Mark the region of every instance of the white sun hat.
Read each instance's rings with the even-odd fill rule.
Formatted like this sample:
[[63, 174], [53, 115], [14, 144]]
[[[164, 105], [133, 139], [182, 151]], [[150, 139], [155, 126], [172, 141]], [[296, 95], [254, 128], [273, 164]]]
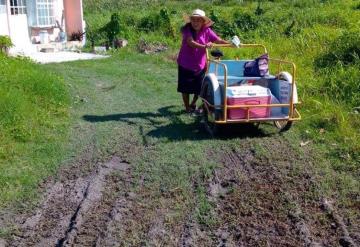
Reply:
[[185, 16], [185, 21], [188, 23], [192, 22], [191, 21], [191, 17], [201, 17], [204, 21], [204, 25], [207, 27], [209, 27], [213, 25], [214, 23], [211, 19], [206, 16], [204, 11], [200, 9], [195, 9], [189, 17], [189, 15]]

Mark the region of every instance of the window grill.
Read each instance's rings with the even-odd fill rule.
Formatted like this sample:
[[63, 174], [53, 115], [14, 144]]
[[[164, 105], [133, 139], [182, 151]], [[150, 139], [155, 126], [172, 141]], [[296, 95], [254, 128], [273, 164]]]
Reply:
[[19, 15], [26, 14], [26, 0], [10, 0], [10, 10], [12, 15]]
[[37, 26], [50, 26], [55, 24], [54, 7], [54, 5], [53, 0], [36, 0], [37, 21]]

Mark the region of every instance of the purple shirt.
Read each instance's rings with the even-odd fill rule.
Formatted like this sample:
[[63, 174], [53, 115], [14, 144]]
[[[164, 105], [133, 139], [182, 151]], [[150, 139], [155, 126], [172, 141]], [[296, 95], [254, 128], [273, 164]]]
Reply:
[[[187, 43], [187, 38], [192, 37], [190, 27], [187, 27], [182, 33], [183, 36], [181, 48], [178, 56], [177, 63], [186, 69], [194, 71], [199, 71], [205, 68], [206, 64], [206, 52], [204, 48], [194, 48], [190, 47]], [[200, 30], [196, 35], [194, 41], [200, 44], [204, 45], [210, 42], [214, 42], [220, 39], [211, 28], [207, 27]]]

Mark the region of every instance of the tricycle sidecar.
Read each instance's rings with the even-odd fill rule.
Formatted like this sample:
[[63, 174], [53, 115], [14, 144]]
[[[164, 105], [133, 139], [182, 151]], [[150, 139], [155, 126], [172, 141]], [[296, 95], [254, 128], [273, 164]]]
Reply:
[[[261, 76], [244, 76], [244, 64], [253, 60], [243, 59], [223, 60], [219, 57], [211, 58], [207, 49], [207, 72], [203, 84], [202, 92], [200, 96], [203, 102], [203, 121], [208, 132], [212, 135], [216, 135], [219, 126], [234, 123], [253, 123], [258, 125], [262, 122], [273, 122], [280, 131], [285, 131], [289, 130], [293, 122], [301, 119], [301, 116], [295, 106], [299, 103], [297, 94], [295, 78], [296, 74], [296, 67], [294, 63], [285, 60], [268, 58], [268, 61], [278, 69], [274, 75], [268, 74]], [[263, 45], [253, 44], [242, 44], [239, 48], [262, 48], [266, 54], [268, 52]], [[237, 49], [230, 45], [216, 45], [216, 47], [220, 47], [232, 49]], [[291, 73], [281, 70], [286, 66], [291, 69]]]

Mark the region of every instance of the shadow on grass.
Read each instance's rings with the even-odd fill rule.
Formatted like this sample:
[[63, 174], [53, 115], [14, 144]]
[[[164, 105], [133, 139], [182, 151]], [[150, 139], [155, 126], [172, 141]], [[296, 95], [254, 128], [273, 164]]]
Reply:
[[[180, 140], [196, 140], [213, 139], [206, 131], [200, 116], [193, 116], [194, 120], [189, 123], [184, 122], [184, 117], [186, 113], [177, 110], [178, 107], [172, 106], [161, 107], [157, 112], [123, 113], [99, 116], [95, 115], [83, 115], [84, 120], [92, 123], [114, 121], [118, 121], [125, 122], [131, 125], [138, 125], [141, 133], [145, 138], [145, 136], [157, 138], [166, 138], [173, 141]], [[217, 139], [250, 138], [259, 138], [271, 135], [256, 127], [252, 124], [230, 124], [223, 127], [220, 133], [214, 138]], [[151, 124], [152, 130], [148, 132], [144, 131], [144, 126]]]

